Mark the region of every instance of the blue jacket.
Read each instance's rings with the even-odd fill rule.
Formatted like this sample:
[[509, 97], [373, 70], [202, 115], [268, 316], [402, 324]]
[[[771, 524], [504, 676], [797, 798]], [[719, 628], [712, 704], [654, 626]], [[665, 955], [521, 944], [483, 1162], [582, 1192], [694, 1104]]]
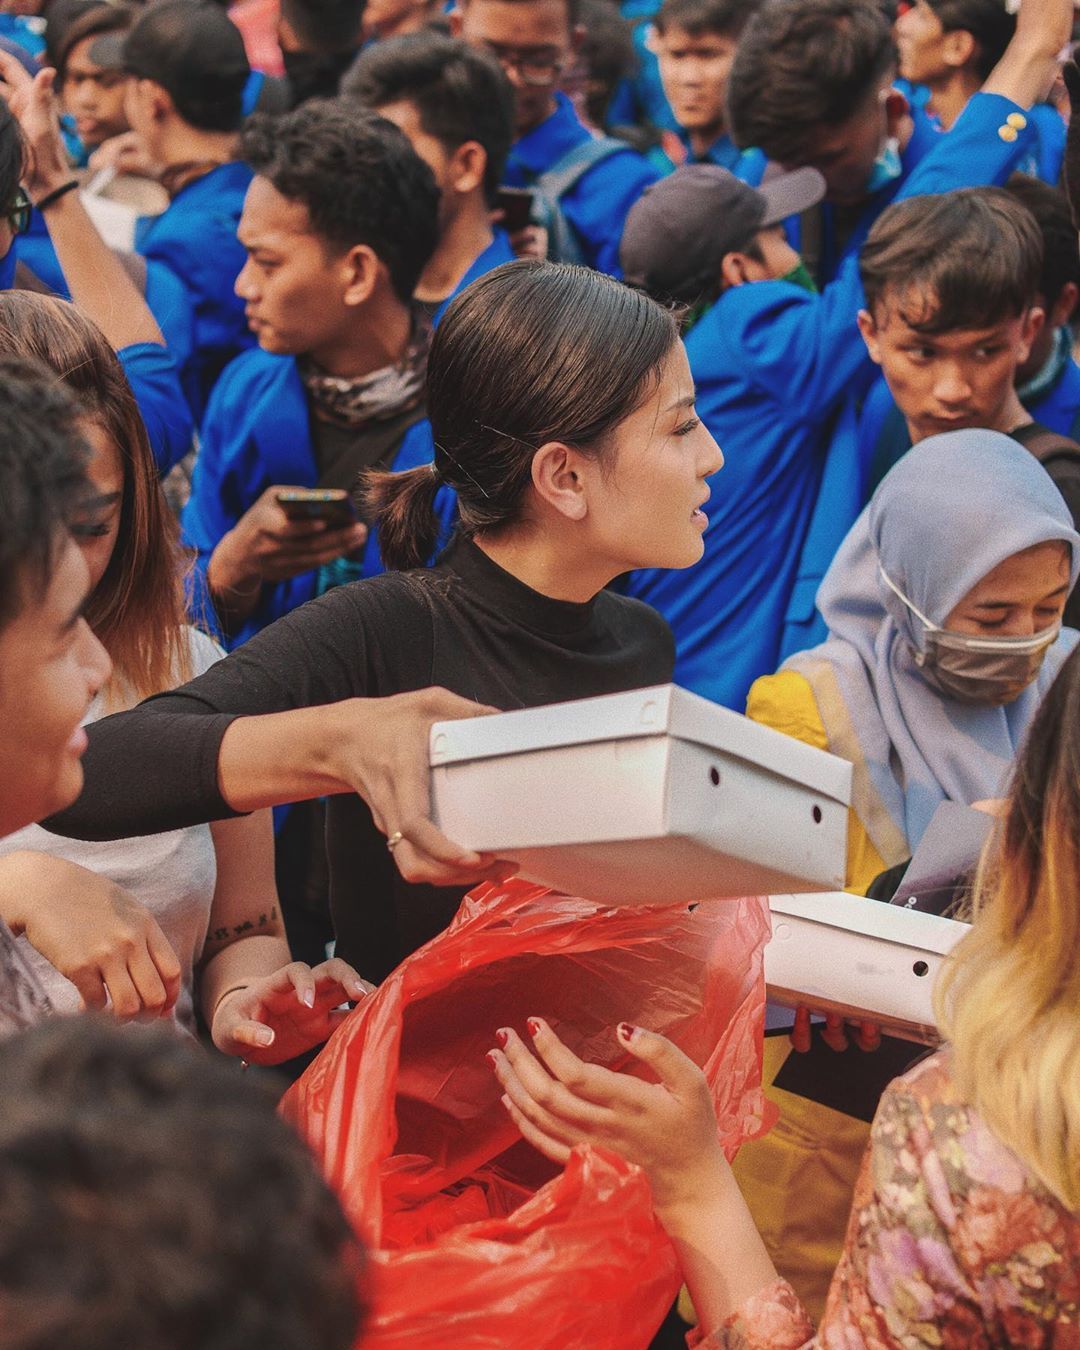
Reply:
[[194, 422], [182, 389], [176, 365], [167, 349], [159, 344], [141, 343], [122, 348], [118, 354], [140, 409], [160, 476], [164, 477], [175, 464], [179, 462], [194, 444]]
[[[562, 198], [559, 205], [580, 239], [587, 262], [597, 269], [620, 277], [618, 252], [626, 214], [647, 186], [661, 176], [642, 156], [628, 146], [593, 165]], [[572, 149], [590, 139], [592, 134], [580, 121], [570, 100], [561, 92], [556, 94], [556, 109], [544, 122], [518, 139], [511, 150], [504, 179], [508, 186], [529, 187]]]
[[434, 314], [432, 321], [433, 326], [437, 326], [452, 301], [477, 279], [501, 265], [514, 261], [515, 257], [506, 232], [496, 228], [493, 241], [476, 259], [464, 275], [454, 290], [443, 302]]
[[[726, 291], [690, 332], [685, 345], [697, 388], [697, 410], [725, 452], [725, 466], [713, 479], [703, 560], [685, 571], [650, 570], [633, 573], [624, 584], [628, 592], [656, 606], [677, 636], [676, 682], [740, 711], [752, 680], [776, 668], [792, 600], [808, 589], [811, 594], [860, 506], [863, 490], [855, 448], [854, 406], [876, 372], [857, 329], [856, 316], [864, 301], [855, 255], [849, 254], [834, 281], [818, 296], [783, 281], [752, 282]], [[939, 140], [933, 155], [901, 187], [905, 196], [970, 184], [1002, 181], [1025, 146], [1024, 134], [1010, 145], [996, 134], [1015, 105], [997, 96], [979, 95], [950, 136]]]
[[219, 166], [179, 191], [163, 214], [138, 221], [135, 246], [144, 257], [167, 267], [180, 281], [189, 297], [193, 316], [194, 378], [190, 390], [194, 403], [193, 410], [198, 417], [220, 372], [233, 357], [255, 344], [246, 322], [243, 301], [235, 294], [234, 285], [247, 257], [236, 235], [245, 194], [253, 175], [248, 165], [236, 162]]
[[[319, 477], [310, 432], [308, 402], [294, 358], [270, 354], [257, 349], [241, 355], [224, 371], [211, 397], [203, 424], [190, 499], [182, 516], [183, 539], [198, 552], [196, 566], [203, 579], [213, 549], [266, 489], [275, 484], [315, 487]], [[263, 588], [260, 604], [243, 628], [228, 643], [235, 647], [278, 618], [316, 596], [319, 573], [314, 571]], [[391, 467], [397, 472], [430, 462], [434, 456], [429, 422], [424, 418], [407, 430]], [[376, 532], [371, 532], [363, 557], [363, 576], [372, 576], [382, 571]], [[441, 519], [448, 524], [456, 507], [453, 492], [443, 487], [436, 504]]]

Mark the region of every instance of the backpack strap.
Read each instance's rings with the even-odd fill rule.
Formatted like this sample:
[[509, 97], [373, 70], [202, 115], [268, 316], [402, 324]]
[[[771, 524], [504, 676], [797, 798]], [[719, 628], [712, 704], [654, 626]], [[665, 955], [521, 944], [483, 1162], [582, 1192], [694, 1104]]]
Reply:
[[592, 137], [569, 150], [548, 169], [537, 177], [536, 185], [552, 199], [558, 201], [576, 186], [582, 177], [597, 164], [614, 154], [630, 148], [627, 143], [612, 137]]
[[1021, 443], [1044, 465], [1049, 461], [1068, 461], [1080, 468], [1080, 443], [1047, 428], [1041, 428], [1027, 438]]

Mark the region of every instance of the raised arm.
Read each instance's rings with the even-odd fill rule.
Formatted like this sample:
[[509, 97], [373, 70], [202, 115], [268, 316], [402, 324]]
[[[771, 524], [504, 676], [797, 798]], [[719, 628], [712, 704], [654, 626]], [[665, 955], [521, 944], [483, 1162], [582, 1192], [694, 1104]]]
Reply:
[[[45, 204], [42, 213], [74, 303], [99, 327], [114, 350], [146, 342], [164, 345], [163, 335], [143, 296], [118, 256], [105, 244], [86, 211], [76, 190], [69, 190]], [[55, 71], [46, 68], [32, 79], [18, 61], [0, 50], [0, 94], [7, 99], [20, 124], [29, 150], [25, 183], [32, 202], [38, 206], [73, 178], [64, 152], [53, 91]]]
[[1073, 0], [1024, 0], [1019, 8], [1015, 33], [1004, 54], [983, 85], [983, 92], [1002, 95], [1026, 108], [1044, 99], [1056, 76], [1059, 60], [1071, 38], [1074, 11]]

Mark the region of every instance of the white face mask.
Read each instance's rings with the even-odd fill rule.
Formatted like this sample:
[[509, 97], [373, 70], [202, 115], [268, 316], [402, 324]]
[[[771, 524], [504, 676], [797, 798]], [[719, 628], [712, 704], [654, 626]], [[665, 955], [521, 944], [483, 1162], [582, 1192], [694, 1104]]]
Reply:
[[935, 625], [914, 606], [879, 565], [879, 574], [886, 585], [924, 626], [924, 649], [911, 648], [913, 657], [924, 678], [947, 696], [966, 703], [999, 706], [1012, 702], [1035, 680], [1049, 650], [1061, 633], [1061, 621], [1031, 636], [993, 638], [954, 632]]

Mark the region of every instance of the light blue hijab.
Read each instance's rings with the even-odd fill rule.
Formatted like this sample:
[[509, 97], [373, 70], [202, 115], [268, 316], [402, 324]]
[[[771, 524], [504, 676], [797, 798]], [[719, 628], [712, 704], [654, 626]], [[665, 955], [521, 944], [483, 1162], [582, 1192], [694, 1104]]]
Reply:
[[814, 690], [831, 748], [856, 764], [855, 809], [887, 866], [911, 855], [939, 804], [947, 800], [966, 804], [1001, 795], [1018, 748], [1032, 716], [1080, 634], [1066, 628], [1049, 651], [1036, 681], [1008, 706], [977, 706], [950, 699], [924, 680], [912, 654], [923, 647], [925, 627], [880, 580], [879, 565], [916, 608], [938, 627], [980, 579], [1008, 557], [1043, 542], [1062, 541], [1071, 548], [1071, 585], [1080, 573], [1080, 542], [1064, 500], [1040, 463], [1015, 440], [994, 431], [971, 429], [927, 438], [909, 451], [889, 473], [843, 543], [818, 592], [818, 606], [830, 630], [825, 644], [789, 659], [783, 668], [804, 674]]

